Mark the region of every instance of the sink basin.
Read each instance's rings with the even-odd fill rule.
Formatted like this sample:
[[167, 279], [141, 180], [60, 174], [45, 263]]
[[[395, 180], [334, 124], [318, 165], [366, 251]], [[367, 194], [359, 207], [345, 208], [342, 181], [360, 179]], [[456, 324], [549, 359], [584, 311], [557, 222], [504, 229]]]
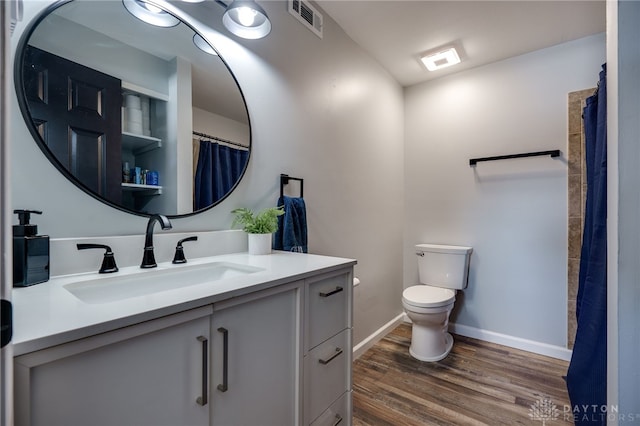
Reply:
[[117, 301], [134, 297], [151, 295], [159, 292], [187, 287], [245, 275], [261, 271], [262, 268], [227, 262], [213, 262], [211, 263], [189, 266], [179, 266], [163, 269], [156, 269], [152, 271], [141, 271], [137, 273], [123, 276], [103, 277], [91, 280], [80, 281], [64, 285], [65, 289], [82, 301], [93, 304]]

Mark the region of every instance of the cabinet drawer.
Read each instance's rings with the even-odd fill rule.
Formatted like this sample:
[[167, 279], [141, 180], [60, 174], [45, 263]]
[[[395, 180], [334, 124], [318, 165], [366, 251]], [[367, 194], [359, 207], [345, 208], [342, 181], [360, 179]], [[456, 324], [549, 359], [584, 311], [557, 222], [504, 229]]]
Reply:
[[307, 351], [343, 330], [351, 326], [350, 321], [349, 297], [351, 290], [349, 273], [341, 273], [333, 276], [326, 276], [318, 280], [308, 281], [307, 296], [308, 303], [307, 328]]
[[310, 351], [305, 358], [305, 415], [308, 424], [321, 414], [346, 391], [350, 390], [351, 381], [350, 377], [351, 345], [351, 329], [347, 329]]
[[310, 426], [347, 426], [351, 425], [351, 391], [347, 391], [313, 422]]

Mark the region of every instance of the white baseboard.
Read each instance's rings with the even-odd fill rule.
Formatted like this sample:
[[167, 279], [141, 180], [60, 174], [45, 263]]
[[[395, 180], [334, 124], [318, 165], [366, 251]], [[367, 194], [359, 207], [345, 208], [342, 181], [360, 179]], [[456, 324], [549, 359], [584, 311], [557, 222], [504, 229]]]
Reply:
[[358, 344], [354, 346], [353, 351], [353, 359], [354, 361], [360, 357], [367, 350], [373, 346], [387, 334], [403, 321], [404, 313], [402, 313], [385, 324], [380, 328], [373, 333]]
[[564, 347], [552, 345], [545, 343], [530, 340], [472, 327], [458, 324], [449, 324], [449, 330], [453, 333], [468, 337], [502, 345], [535, 353], [551, 357], [568, 361], [571, 359], [572, 351]]
[[[538, 354], [568, 361], [571, 359], [572, 351], [564, 347], [549, 344], [530, 340], [464, 325], [449, 323], [449, 329], [452, 333], [510, 347]], [[406, 314], [402, 313], [387, 323], [354, 347], [353, 352], [353, 358], [354, 360], [361, 356], [366, 350], [370, 348], [398, 325], [402, 322], [412, 323]]]

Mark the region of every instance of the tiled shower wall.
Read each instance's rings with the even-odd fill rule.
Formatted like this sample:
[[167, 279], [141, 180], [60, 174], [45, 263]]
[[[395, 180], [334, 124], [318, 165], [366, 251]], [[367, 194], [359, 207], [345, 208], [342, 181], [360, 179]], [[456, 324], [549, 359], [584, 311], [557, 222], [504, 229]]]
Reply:
[[569, 93], [568, 98], [568, 311], [567, 347], [571, 349], [574, 345], [577, 324], [576, 319], [576, 300], [578, 288], [578, 283], [580, 256], [584, 218], [584, 209], [586, 197], [586, 168], [584, 158], [584, 130], [582, 114], [586, 98], [594, 94], [596, 88], [592, 88]]

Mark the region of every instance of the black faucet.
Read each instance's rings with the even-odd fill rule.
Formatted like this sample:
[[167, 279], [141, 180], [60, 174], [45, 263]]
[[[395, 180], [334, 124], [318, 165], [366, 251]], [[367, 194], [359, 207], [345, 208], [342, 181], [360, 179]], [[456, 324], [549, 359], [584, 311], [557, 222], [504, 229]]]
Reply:
[[104, 249], [105, 251], [103, 258], [102, 264], [99, 271], [100, 274], [107, 273], [111, 273], [118, 272], [118, 267], [117, 267], [113, 251], [109, 246], [100, 244], [77, 244], [77, 250], [96, 249]]
[[172, 228], [171, 222], [169, 220], [166, 216], [158, 214], [154, 214], [149, 217], [149, 220], [147, 224], [144, 251], [143, 258], [140, 268], [152, 268], [157, 266], [154, 255], [153, 238], [153, 233], [154, 225], [157, 220], [163, 230], [167, 230]]
[[185, 242], [193, 241], [197, 241], [198, 237], [197, 236], [193, 236], [191, 237], [185, 238], [178, 241], [175, 252], [173, 261], [171, 262], [174, 264], [178, 264], [185, 263], [188, 261], [187, 260], [184, 254], [184, 250], [182, 244]]

